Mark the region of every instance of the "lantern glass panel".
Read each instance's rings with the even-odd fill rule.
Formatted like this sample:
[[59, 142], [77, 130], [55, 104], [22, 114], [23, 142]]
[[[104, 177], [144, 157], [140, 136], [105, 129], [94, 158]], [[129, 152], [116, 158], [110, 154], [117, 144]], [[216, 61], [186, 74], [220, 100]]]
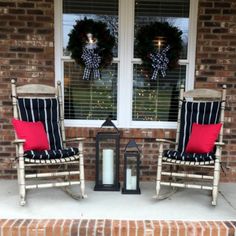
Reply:
[[99, 184], [104, 185], [111, 185], [115, 184], [116, 176], [116, 160], [117, 156], [116, 149], [116, 140], [111, 138], [106, 138], [99, 141], [99, 177], [98, 175], [99, 180]]
[[136, 190], [137, 188], [137, 177], [138, 179], [137, 172], [137, 157], [135, 156], [128, 156], [130, 155], [126, 156], [126, 189], [129, 190]]

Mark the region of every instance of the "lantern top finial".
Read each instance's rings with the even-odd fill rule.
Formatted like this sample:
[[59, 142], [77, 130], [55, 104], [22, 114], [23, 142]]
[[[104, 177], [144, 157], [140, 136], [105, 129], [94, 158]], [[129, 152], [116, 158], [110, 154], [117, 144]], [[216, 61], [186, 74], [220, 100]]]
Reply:
[[119, 132], [119, 131], [113, 122], [112, 122], [110, 117], [108, 116], [104, 122], [101, 126], [101, 128], [104, 127], [113, 127], [117, 132], [118, 134]]
[[133, 139], [129, 141], [125, 148], [125, 152], [127, 149], [136, 148], [140, 154], [140, 151], [136, 142], [135, 143], [135, 139], [134, 141]]

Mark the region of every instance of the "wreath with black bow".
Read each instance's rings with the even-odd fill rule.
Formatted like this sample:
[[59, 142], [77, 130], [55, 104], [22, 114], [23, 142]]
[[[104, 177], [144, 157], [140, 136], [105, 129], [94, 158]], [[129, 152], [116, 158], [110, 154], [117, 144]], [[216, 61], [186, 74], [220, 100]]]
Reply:
[[106, 23], [99, 21], [93, 21], [95, 20], [85, 18], [84, 20], [78, 20], [69, 34], [69, 40], [67, 48], [71, 53], [71, 57], [80, 65], [85, 67], [83, 79], [87, 80], [90, 79], [91, 73], [94, 72], [94, 78], [100, 78], [100, 73], [99, 69], [104, 68], [111, 64], [113, 57], [112, 50], [115, 44], [115, 37], [111, 35]]
[[167, 69], [171, 69], [175, 68], [178, 64], [178, 62], [182, 48], [182, 38], [181, 40], [182, 31], [176, 27], [172, 26], [167, 22], [155, 22], [148, 25], [141, 27], [138, 31], [136, 37], [136, 43], [137, 55], [141, 58], [143, 63], [148, 69], [153, 71], [153, 76], [152, 74], [151, 80], [156, 80], [158, 73], [165, 77]]

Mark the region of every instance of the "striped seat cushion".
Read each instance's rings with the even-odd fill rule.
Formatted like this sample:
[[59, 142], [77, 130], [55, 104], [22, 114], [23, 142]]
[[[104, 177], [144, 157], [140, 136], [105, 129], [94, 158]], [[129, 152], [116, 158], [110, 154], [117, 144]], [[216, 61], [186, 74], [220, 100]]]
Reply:
[[63, 162], [63, 158], [65, 162], [67, 159], [68, 161], [77, 159], [80, 157], [77, 155], [79, 152], [78, 148], [76, 148], [70, 147], [70, 148], [55, 150], [34, 151], [26, 151], [24, 154], [25, 161], [32, 162], [34, 162], [34, 160], [47, 160], [59, 162]]
[[60, 127], [59, 118], [59, 107], [58, 100], [55, 98], [39, 98], [41, 99], [35, 98], [18, 98], [18, 104], [20, 119], [24, 121], [28, 121], [32, 122], [41, 121], [44, 125], [48, 140], [49, 140], [50, 150], [59, 150], [63, 149]]
[[183, 163], [183, 161], [186, 165], [187, 163], [192, 164], [190, 163], [198, 164], [213, 164], [215, 160], [215, 154], [213, 153], [200, 154], [196, 153], [188, 153], [182, 152], [184, 153], [174, 150], [165, 150], [163, 153], [163, 160], [169, 162]]
[[193, 123], [202, 124], [215, 124], [219, 122], [219, 117], [220, 113], [221, 103], [220, 101], [209, 102], [187, 101], [183, 101], [182, 104], [181, 108], [180, 125], [180, 129], [178, 147], [178, 151], [183, 154], [187, 145], [192, 128]]

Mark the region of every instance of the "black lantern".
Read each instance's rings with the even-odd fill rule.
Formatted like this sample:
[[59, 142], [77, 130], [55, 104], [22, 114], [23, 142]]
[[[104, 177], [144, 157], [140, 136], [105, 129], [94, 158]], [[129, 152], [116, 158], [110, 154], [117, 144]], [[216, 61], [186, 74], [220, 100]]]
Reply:
[[139, 186], [139, 181], [140, 161], [140, 151], [135, 141], [133, 140], [131, 140], [127, 145], [124, 152], [124, 185], [122, 189], [122, 193], [125, 194], [140, 194], [141, 192]]
[[96, 136], [96, 181], [94, 189], [96, 191], [120, 191], [119, 174], [119, 161], [120, 139], [120, 134], [118, 130], [109, 117], [105, 121], [100, 128], [110, 128], [103, 131], [98, 132]]

